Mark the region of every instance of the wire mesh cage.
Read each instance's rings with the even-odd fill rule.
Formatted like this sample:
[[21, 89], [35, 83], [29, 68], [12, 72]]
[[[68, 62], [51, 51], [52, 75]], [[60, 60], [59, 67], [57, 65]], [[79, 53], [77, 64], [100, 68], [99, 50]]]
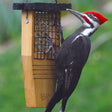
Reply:
[[59, 11], [55, 12], [40, 12], [36, 11], [34, 17], [34, 58], [37, 59], [54, 59], [52, 52], [51, 50], [48, 54], [43, 53], [48, 50], [50, 45], [49, 40], [49, 38], [51, 38], [55, 52], [57, 52], [60, 46], [61, 32], [62, 34], [60, 27], [61, 29], [60, 20], [60, 13]]

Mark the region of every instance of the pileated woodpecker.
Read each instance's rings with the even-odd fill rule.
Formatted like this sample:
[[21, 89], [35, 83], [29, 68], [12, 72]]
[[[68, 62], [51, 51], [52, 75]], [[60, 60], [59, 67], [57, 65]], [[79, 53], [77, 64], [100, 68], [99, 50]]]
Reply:
[[99, 27], [102, 24], [109, 19], [106, 18], [102, 15], [96, 12], [87, 12], [81, 13], [70, 9], [66, 9], [74, 15], [79, 19], [81, 20], [82, 24], [82, 26], [78, 29], [71, 35], [67, 38], [65, 39], [63, 43], [55, 57], [56, 59], [57, 78], [57, 89], [54, 95], [49, 102], [45, 112], [51, 112], [51, 111], [55, 105], [57, 103], [61, 100], [62, 100], [62, 104], [61, 107], [60, 112], [64, 112], [65, 110], [66, 104], [68, 99], [76, 87], [78, 82], [83, 68], [88, 58], [90, 51], [91, 45], [90, 38], [89, 38]]

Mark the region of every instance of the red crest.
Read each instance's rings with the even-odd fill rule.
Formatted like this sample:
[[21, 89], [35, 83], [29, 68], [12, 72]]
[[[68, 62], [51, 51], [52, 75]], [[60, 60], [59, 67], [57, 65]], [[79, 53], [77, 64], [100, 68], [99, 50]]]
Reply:
[[100, 25], [109, 20], [101, 14], [97, 12], [87, 11], [89, 12], [84, 12], [84, 14], [89, 14], [90, 13], [94, 15], [96, 17], [97, 17], [100, 22]]

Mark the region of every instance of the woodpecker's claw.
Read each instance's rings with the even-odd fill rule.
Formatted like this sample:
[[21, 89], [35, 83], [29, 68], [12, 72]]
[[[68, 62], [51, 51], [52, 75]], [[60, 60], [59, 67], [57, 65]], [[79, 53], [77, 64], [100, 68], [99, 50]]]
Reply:
[[49, 45], [48, 50], [43, 53], [48, 54], [51, 50], [54, 56], [55, 59], [55, 51], [53, 47], [52, 38], [50, 37], [46, 37], [48, 41]]
[[48, 41], [49, 45], [49, 46], [48, 50], [43, 53], [48, 54], [52, 48], [53, 47], [52, 42], [52, 38], [50, 37], [46, 37]]
[[50, 45], [47, 51], [43, 52], [46, 54], [48, 54], [52, 48], [52, 45]]

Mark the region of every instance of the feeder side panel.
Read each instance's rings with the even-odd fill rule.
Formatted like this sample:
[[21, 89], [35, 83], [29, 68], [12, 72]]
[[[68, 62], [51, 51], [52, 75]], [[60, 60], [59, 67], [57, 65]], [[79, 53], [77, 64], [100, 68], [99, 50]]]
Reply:
[[34, 84], [34, 80], [32, 74], [33, 74], [32, 71], [33, 73], [32, 68], [32, 51], [33, 35], [33, 27], [34, 23], [33, 25], [34, 19], [33, 21], [34, 11], [28, 11], [28, 15], [29, 23], [27, 24], [25, 23], [26, 15], [26, 11], [22, 11], [22, 47], [21, 51], [22, 61], [23, 70], [24, 80], [25, 93], [26, 105], [28, 107], [36, 107], [35, 89]]
[[34, 17], [34, 11], [28, 11], [28, 17], [29, 23], [27, 24], [25, 23], [26, 17], [26, 11], [22, 11], [22, 52], [21, 50], [22, 55], [27, 56], [32, 56], [32, 50], [33, 50], [32, 46], [33, 42], [32, 43], [33, 39], [33, 31], [34, 23], [33, 25], [34, 20], [33, 15]]

